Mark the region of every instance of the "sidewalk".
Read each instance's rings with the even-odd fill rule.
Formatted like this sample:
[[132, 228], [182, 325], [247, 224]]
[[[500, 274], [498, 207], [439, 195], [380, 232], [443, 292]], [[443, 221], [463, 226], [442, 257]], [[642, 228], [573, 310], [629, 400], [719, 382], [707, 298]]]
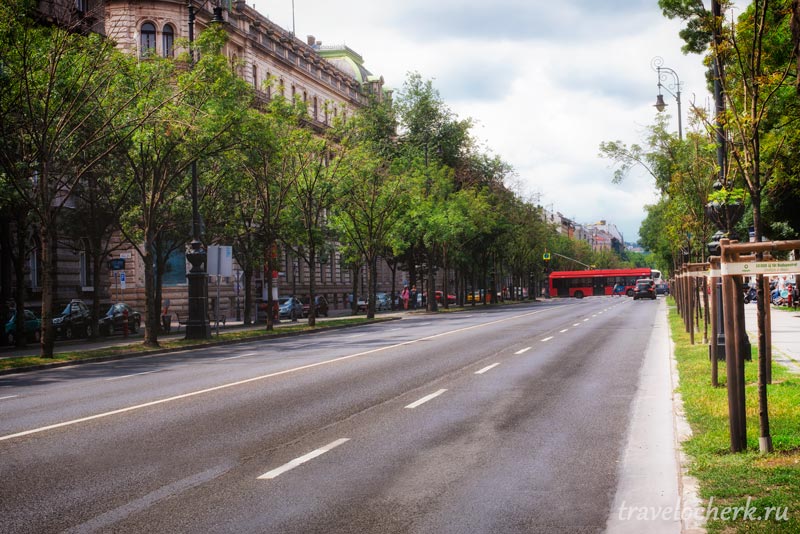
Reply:
[[[786, 311], [786, 309], [777, 309], [773, 307], [770, 311], [772, 340], [771, 341], [773, 362], [780, 363], [800, 374], [800, 308], [795, 311]], [[758, 329], [757, 320], [757, 307], [756, 303], [745, 304], [746, 329], [754, 346], [757, 344]]]
[[696, 481], [686, 474], [686, 461], [680, 444], [692, 434], [683, 414], [683, 403], [676, 389], [678, 385], [677, 370], [667, 317], [666, 299], [659, 299], [660, 307], [656, 317], [640, 374], [639, 386], [633, 404], [625, 448], [620, 462], [618, 486], [606, 526], [606, 534], [691, 534], [705, 532], [702, 521], [696, 521], [689, 513], [700, 506]]

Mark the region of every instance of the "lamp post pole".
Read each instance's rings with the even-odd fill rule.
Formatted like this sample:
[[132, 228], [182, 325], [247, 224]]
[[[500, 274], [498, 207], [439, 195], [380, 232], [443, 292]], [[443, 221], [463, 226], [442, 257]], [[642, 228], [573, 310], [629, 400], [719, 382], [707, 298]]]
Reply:
[[[207, 262], [207, 252], [201, 240], [201, 229], [198, 202], [198, 177], [196, 160], [192, 160], [190, 168], [191, 176], [192, 217], [192, 240], [186, 255], [191, 267], [190, 271], [187, 275], [188, 283], [188, 316], [185, 339], [205, 339], [210, 337], [210, 327], [207, 317], [208, 289]], [[188, 14], [188, 28], [190, 63], [190, 68], [194, 67], [194, 53], [193, 48], [196, 11], [192, 0], [187, 2]], [[214, 15], [213, 22], [223, 22], [222, 13], [222, 8], [217, 5], [214, 9]]]
[[[676, 99], [678, 114], [678, 127], [679, 139], [682, 140], [682, 127], [681, 94], [681, 83], [678, 74], [673, 69], [663, 66], [663, 58], [656, 56], [651, 61], [651, 67], [657, 72], [658, 82], [658, 92], [656, 104], [653, 105], [660, 112], [664, 110], [667, 105], [664, 101], [662, 93], [662, 89], [666, 91]], [[674, 84], [668, 86], [661, 83], [668, 80], [667, 74], [671, 74], [674, 79]], [[674, 93], [668, 88], [671, 87], [675, 89]]]

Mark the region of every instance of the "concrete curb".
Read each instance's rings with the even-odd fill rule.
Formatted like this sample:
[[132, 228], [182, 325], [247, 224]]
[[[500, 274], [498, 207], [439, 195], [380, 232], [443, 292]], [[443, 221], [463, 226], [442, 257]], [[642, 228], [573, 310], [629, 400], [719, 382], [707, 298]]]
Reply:
[[[691, 460], [683, 449], [683, 443], [689, 440], [693, 434], [690, 426], [686, 417], [682, 397], [678, 389], [680, 381], [675, 354], [675, 345], [670, 331], [669, 339], [670, 369], [670, 377], [672, 396], [674, 420], [675, 448], [676, 459], [678, 467], [678, 480], [681, 512], [681, 532], [687, 534], [703, 534], [707, 533], [705, 513], [698, 518], [696, 512], [704, 508], [703, 502], [699, 495], [699, 481], [688, 473]], [[686, 510], [692, 510], [691, 514], [682, 514]], [[666, 313], [668, 318], [669, 308], [667, 307]]]

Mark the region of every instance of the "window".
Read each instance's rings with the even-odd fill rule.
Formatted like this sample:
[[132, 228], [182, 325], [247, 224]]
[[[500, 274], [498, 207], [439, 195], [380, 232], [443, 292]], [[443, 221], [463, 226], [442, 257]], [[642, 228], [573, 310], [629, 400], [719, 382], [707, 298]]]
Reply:
[[140, 32], [141, 32], [140, 39], [141, 39], [140, 46], [140, 53], [143, 57], [154, 53], [156, 48], [156, 30], [154, 25], [150, 22], [142, 24]]
[[173, 250], [170, 254], [165, 265], [165, 271], [162, 275], [162, 280], [163, 286], [170, 286], [183, 285], [187, 284], [186, 274], [187, 270], [187, 262], [184, 250]]
[[163, 27], [162, 33], [162, 53], [164, 57], [173, 57], [174, 53], [174, 28], [168, 24]]
[[76, 11], [83, 14], [84, 13], [88, 12], [88, 0], [75, 0], [75, 7]]
[[254, 88], [257, 90], [259, 89], [258, 81], [258, 77], [257, 66], [253, 64], [252, 69], [252, 75]]
[[80, 283], [81, 287], [86, 287], [91, 285], [90, 269], [86, 251], [79, 251], [80, 279]]

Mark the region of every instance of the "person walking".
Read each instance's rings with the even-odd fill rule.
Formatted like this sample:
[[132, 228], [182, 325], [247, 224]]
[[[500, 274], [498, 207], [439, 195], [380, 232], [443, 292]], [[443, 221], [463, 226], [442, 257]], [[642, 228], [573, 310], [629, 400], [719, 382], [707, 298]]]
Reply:
[[403, 307], [406, 311], [408, 308], [409, 302], [409, 298], [410, 296], [408, 286], [404, 286], [404, 287], [401, 294], [401, 298], [403, 302]]
[[416, 285], [412, 285], [409, 296], [411, 309], [416, 309], [417, 305], [417, 292]]

